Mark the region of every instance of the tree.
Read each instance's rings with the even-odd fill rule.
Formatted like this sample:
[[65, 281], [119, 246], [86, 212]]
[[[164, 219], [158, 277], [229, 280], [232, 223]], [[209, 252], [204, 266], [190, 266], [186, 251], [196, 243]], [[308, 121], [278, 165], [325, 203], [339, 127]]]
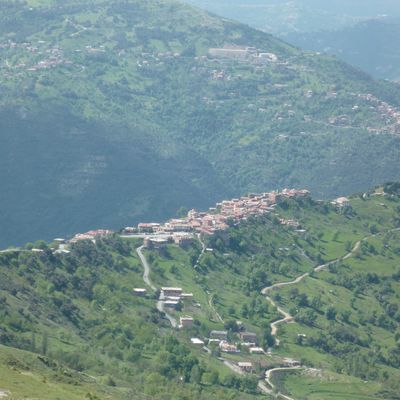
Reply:
[[332, 307], [328, 307], [328, 309], [327, 309], [325, 314], [327, 319], [330, 320], [334, 320], [336, 318], [337, 312], [335, 308], [331, 306]]

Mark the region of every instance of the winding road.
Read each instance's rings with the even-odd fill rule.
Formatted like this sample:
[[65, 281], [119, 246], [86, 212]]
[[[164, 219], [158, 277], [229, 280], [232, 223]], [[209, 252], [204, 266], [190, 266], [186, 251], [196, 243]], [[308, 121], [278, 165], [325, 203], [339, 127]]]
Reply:
[[[270, 324], [271, 330], [271, 335], [275, 337], [277, 345], [281, 342], [276, 338], [278, 333], [278, 327], [280, 324], [294, 322], [294, 317], [292, 316], [278, 305], [275, 302], [272, 298], [266, 295], [272, 290], [284, 287], [298, 284], [306, 278], [310, 276], [310, 272], [303, 274], [292, 281], [277, 283], [268, 287], [264, 288], [261, 293], [266, 296], [267, 301], [283, 316], [283, 318], [273, 322]], [[351, 257], [355, 252], [359, 250], [362, 242], [372, 237], [376, 236], [376, 234], [367, 236], [356, 243], [351, 251], [342, 257], [336, 259], [320, 265], [313, 269], [314, 272], [319, 272], [328, 267], [334, 264], [339, 261], [345, 260]]]
[[[150, 278], [151, 269], [149, 264], [147, 260], [142, 251], [144, 247], [143, 245], [136, 249], [137, 253], [142, 264], [144, 269], [143, 280], [147, 286], [149, 286], [153, 291], [157, 291], [157, 287], [153, 283]], [[177, 328], [178, 326], [177, 320], [171, 315], [165, 311], [164, 303], [161, 298], [157, 303], [156, 307], [159, 312], [164, 314], [167, 319], [168, 319], [170, 323], [173, 328]]]
[[[272, 381], [272, 374], [276, 372], [284, 372], [296, 370], [301, 370], [302, 368], [301, 366], [298, 366], [294, 367], [280, 367], [271, 369], [266, 371], [265, 380], [271, 388], [270, 393], [273, 393], [275, 389], [275, 386]], [[286, 400], [296, 400], [293, 398], [288, 396], [281, 393], [277, 393], [278, 396]]]
[[[275, 289], [298, 284], [299, 283], [306, 278], [310, 276], [310, 273], [306, 273], [291, 281], [278, 283], [277, 283], [267, 287], [262, 290], [261, 293], [266, 296], [266, 300], [284, 317], [270, 324], [271, 330], [271, 334], [275, 339], [277, 346], [280, 342], [277, 337], [278, 333], [278, 326], [282, 324], [294, 322], [294, 317], [289, 313], [280, 307], [272, 298], [268, 296], [269, 292]], [[344, 256], [318, 266], [313, 269], [314, 272], [319, 272], [323, 270], [336, 262], [346, 260], [353, 256], [355, 252], [356, 252], [360, 249], [362, 242], [379, 235], [397, 231], [400, 231], [400, 228], [396, 228], [387, 231], [369, 235], [358, 241], [356, 243], [351, 251]], [[271, 388], [271, 395], [275, 387], [271, 380], [273, 372], [284, 371], [298, 370], [302, 368], [300, 365], [295, 367], [282, 367], [271, 369], [266, 372], [266, 381]], [[288, 396], [278, 393], [278, 395], [286, 400], [296, 400]]]

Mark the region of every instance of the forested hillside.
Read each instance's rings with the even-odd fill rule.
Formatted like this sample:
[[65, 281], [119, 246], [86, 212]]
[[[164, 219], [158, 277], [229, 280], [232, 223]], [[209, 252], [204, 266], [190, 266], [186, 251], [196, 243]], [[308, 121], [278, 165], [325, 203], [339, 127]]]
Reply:
[[[241, 193], [290, 186], [308, 187], [318, 198], [361, 190], [375, 183], [399, 177], [399, 92], [397, 86], [376, 81], [333, 58], [302, 52], [266, 34], [173, 1], [149, 0], [76, 1], [1, 1], [0, 5], [0, 85], [2, 93], [0, 104], [0, 178], [2, 184], [0, 202], [1, 244], [6, 245], [69, 234], [99, 226], [117, 228], [146, 219], [161, 219], [171, 215], [181, 206], [207, 206], [219, 198]], [[230, 58], [217, 59], [208, 55], [209, 48], [236, 45], [255, 47], [255, 54], [268, 53], [265, 57], [252, 56], [240, 61]]]
[[[202, 243], [197, 241], [183, 248], [172, 244], [142, 250], [142, 240], [115, 236], [95, 242], [83, 241], [69, 245], [70, 252], [58, 254], [42, 241], [19, 251], [0, 253], [0, 392], [14, 399], [35, 397], [51, 400], [67, 395], [72, 399], [192, 399], [243, 399], [270, 398], [276, 392], [286, 393], [296, 399], [359, 399], [397, 399], [399, 391], [399, 280], [400, 190], [398, 184], [393, 184], [352, 198], [341, 205], [314, 201], [311, 197], [284, 200], [269, 214], [243, 222], [223, 232], [202, 239], [208, 250], [202, 252]], [[166, 314], [159, 311], [158, 298], [162, 286], [179, 287], [193, 295]], [[226, 330], [227, 340], [238, 348], [232, 352], [224, 352], [211, 339], [213, 330]], [[252, 332], [263, 353], [251, 353], [243, 339], [244, 332]], [[180, 329], [172, 327], [170, 321], [193, 317], [193, 324]], [[143, 282], [143, 262], [136, 251], [139, 247], [149, 265], [148, 281]], [[243, 372], [237, 367], [243, 362], [252, 364], [252, 371]], [[146, 295], [135, 295], [132, 288], [147, 288]], [[191, 338], [199, 338], [204, 341], [199, 347]], [[265, 371], [269, 371], [269, 381], [264, 382]]]

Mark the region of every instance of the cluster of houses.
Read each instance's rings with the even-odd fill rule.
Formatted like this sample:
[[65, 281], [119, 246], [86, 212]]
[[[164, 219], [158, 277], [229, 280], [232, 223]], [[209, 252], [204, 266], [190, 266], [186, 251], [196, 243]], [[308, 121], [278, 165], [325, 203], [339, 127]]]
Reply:
[[163, 244], [166, 240], [165, 235], [171, 234], [171, 239], [179, 244], [183, 242], [192, 240], [190, 233], [198, 233], [211, 235], [218, 231], [226, 230], [230, 223], [237, 223], [246, 219], [251, 216], [258, 216], [272, 212], [278, 202], [286, 198], [309, 196], [309, 191], [305, 190], [289, 189], [285, 189], [279, 192], [275, 191], [258, 194], [253, 194], [230, 200], [225, 200], [212, 207], [206, 212], [202, 212], [195, 210], [190, 210], [185, 218], [176, 219], [172, 219], [163, 224], [157, 223], [139, 223], [137, 229], [133, 228], [126, 228], [125, 232], [136, 233], [158, 234], [165, 236], [162, 238], [156, 238], [149, 239], [149, 243], [157, 246]]
[[63, 64], [64, 65], [72, 64], [72, 62], [65, 59], [63, 50], [58, 47], [47, 47], [47, 42], [40, 40], [35, 44], [27, 42], [18, 43], [11, 41], [0, 44], [0, 49], [15, 51], [18, 50], [27, 52], [41, 59], [34, 64], [30, 63], [29, 64], [24, 60], [12, 65], [12, 66], [7, 63], [7, 67], [16, 69], [25, 70], [31, 72], [52, 68]]
[[[182, 303], [182, 302], [193, 299], [193, 293], [184, 293], [182, 288], [176, 287], [162, 287], [160, 293], [159, 299], [162, 303], [164, 307], [172, 309], [179, 309]], [[180, 321], [183, 328], [188, 328], [190, 324], [190, 317], [185, 317], [186, 319]], [[193, 320], [191, 322], [193, 325]]]
[[[195, 337], [190, 339], [192, 345], [207, 348], [206, 346], [217, 346], [221, 352], [235, 354], [241, 352], [241, 349], [246, 348], [251, 355], [260, 355], [265, 354], [264, 349], [257, 346], [258, 341], [257, 338], [257, 334], [252, 332], [240, 332], [239, 334], [238, 341], [234, 343], [229, 341], [228, 332], [226, 331], [212, 330], [209, 335], [209, 338], [203, 339], [197, 338]], [[242, 362], [237, 362], [237, 367], [243, 372], [250, 373], [254, 370], [252, 362], [247, 361]]]
[[73, 238], [69, 240], [69, 244], [70, 242], [72, 244], [82, 240], [90, 240], [94, 242], [98, 239], [104, 238], [113, 234], [114, 232], [110, 230], [103, 229], [99, 229], [97, 230], [91, 230], [85, 233], [80, 233], [76, 234]]
[[[386, 102], [381, 100], [372, 94], [358, 94], [359, 98], [373, 104], [374, 108], [380, 113], [381, 118], [385, 120], [387, 126], [385, 130], [390, 133], [395, 134], [400, 134], [400, 110]], [[370, 128], [369, 130], [379, 132], [383, 130], [380, 128], [378, 129]]]
[[209, 345], [213, 345], [218, 346], [221, 352], [230, 353], [240, 353], [242, 348], [247, 348], [250, 354], [263, 354], [265, 353], [263, 348], [257, 346], [258, 341], [257, 338], [257, 334], [252, 332], [239, 332], [239, 342], [233, 343], [229, 341], [228, 336], [228, 332], [226, 331], [212, 330], [209, 335], [209, 338], [202, 340], [198, 338], [191, 338], [192, 344], [205, 345], [206, 341]]

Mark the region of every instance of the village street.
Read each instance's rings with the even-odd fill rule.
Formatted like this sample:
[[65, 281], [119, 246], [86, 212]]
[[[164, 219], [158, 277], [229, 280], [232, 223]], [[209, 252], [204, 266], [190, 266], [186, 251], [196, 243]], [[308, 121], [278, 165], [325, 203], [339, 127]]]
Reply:
[[[147, 261], [147, 260], [142, 251], [144, 247], [143, 245], [136, 249], [138, 255], [140, 259], [144, 269], [143, 280], [147, 286], [149, 286], [152, 290], [156, 292], [157, 288], [153, 283], [150, 278], [151, 269]], [[165, 311], [164, 303], [163, 303], [162, 299], [157, 302], [157, 307], [158, 311], [164, 314], [171, 324], [173, 328], [179, 327], [178, 326], [177, 320]]]

